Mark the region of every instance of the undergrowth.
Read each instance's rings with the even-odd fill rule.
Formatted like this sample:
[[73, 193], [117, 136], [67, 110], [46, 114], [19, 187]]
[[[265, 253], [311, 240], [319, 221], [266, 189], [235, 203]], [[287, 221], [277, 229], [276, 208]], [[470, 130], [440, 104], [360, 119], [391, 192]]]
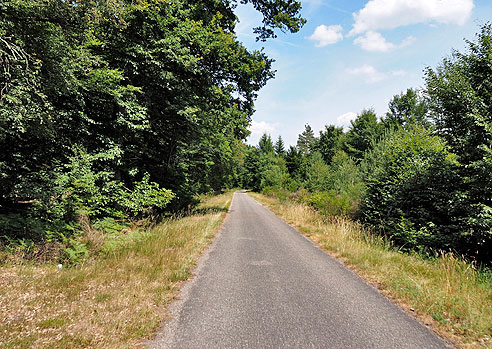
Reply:
[[[95, 236], [86, 235], [77, 240], [88, 249], [98, 249], [102, 252], [86, 259], [78, 265], [60, 267], [54, 262], [43, 263], [30, 258], [22, 260], [20, 256], [0, 266], [0, 347], [28, 348], [33, 347], [65, 348], [70, 347], [134, 347], [153, 335], [165, 316], [167, 303], [177, 294], [180, 282], [188, 278], [197, 259], [221, 225], [233, 194], [229, 192], [221, 195], [206, 197], [197, 209], [182, 216], [170, 218], [155, 227], [129, 230], [120, 234], [116, 231], [106, 232], [103, 240], [98, 240], [100, 226], [92, 232]], [[73, 253], [84, 253], [82, 247], [73, 245]]]

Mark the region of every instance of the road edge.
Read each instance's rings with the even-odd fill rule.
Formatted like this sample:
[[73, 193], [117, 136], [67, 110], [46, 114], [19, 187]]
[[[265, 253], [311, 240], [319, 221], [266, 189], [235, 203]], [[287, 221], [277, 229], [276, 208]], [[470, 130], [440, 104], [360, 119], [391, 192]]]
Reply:
[[224, 229], [224, 227], [229, 218], [231, 210], [237, 191], [233, 193], [230, 205], [222, 222], [221, 225], [211, 239], [209, 244], [197, 259], [196, 265], [191, 271], [191, 276], [179, 286], [179, 291], [172, 301], [168, 304], [166, 316], [162, 322], [154, 337], [144, 342], [144, 347], [152, 349], [163, 348], [168, 347], [174, 337], [175, 332], [180, 318], [181, 310], [188, 299], [192, 289], [196, 281], [207, 262], [212, 251], [216, 248], [217, 242], [220, 238]]

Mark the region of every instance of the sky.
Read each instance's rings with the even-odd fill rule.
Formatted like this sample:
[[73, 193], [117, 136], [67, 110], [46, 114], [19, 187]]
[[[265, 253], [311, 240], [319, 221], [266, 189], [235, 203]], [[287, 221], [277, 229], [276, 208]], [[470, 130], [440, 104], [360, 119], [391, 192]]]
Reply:
[[449, 57], [453, 50], [466, 51], [465, 39], [473, 40], [481, 25], [492, 20], [492, 0], [303, 0], [302, 16], [308, 21], [298, 33], [278, 33], [278, 38], [257, 43], [252, 28], [260, 25], [262, 17], [249, 5], [241, 5], [235, 10], [240, 21], [236, 28], [237, 37], [249, 49], [264, 49], [265, 53], [276, 61], [273, 66], [277, 74], [259, 93], [247, 143], [255, 145], [263, 133], [270, 134], [275, 141], [280, 134], [286, 145], [295, 145], [299, 134], [308, 123], [317, 134], [327, 125], [332, 124], [346, 128], [362, 109], [373, 108], [379, 116], [385, 115], [390, 99], [408, 88], [424, 88], [424, 71], [426, 67], [436, 68], [443, 58]]

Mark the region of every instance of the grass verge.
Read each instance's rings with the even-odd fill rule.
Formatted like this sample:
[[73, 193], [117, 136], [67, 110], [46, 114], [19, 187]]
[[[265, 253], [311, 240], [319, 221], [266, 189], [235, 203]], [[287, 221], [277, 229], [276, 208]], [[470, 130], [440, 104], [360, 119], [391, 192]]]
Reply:
[[89, 347], [120, 348], [142, 346], [143, 340], [152, 336], [165, 317], [167, 304], [176, 296], [181, 281], [188, 279], [197, 259], [221, 225], [231, 201], [233, 191], [217, 196], [207, 197], [194, 214], [165, 221], [121, 247], [77, 267], [59, 269], [53, 264], [42, 264], [4, 265], [0, 267], [0, 347], [5, 348], [43, 347], [58, 348]]
[[416, 315], [420, 321], [430, 326], [440, 335], [463, 348], [481, 347], [492, 348], [492, 275], [479, 271], [473, 266], [449, 254], [439, 256], [431, 260], [423, 258], [416, 254], [410, 255], [398, 251], [380, 237], [370, 234], [362, 225], [343, 218], [328, 218], [321, 215], [312, 208], [302, 204], [280, 201], [274, 198], [255, 193], [248, 193], [315, 242], [322, 248], [343, 261], [350, 268], [374, 285], [406, 310]]

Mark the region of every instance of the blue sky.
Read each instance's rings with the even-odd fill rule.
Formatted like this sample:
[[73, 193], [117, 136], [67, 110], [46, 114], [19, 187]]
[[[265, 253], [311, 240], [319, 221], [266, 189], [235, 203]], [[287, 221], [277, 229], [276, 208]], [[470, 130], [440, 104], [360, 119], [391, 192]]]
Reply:
[[310, 124], [317, 134], [327, 123], [347, 127], [352, 119], [364, 108], [374, 108], [378, 115], [383, 115], [392, 96], [410, 88], [424, 87], [423, 71], [427, 66], [434, 67], [454, 49], [463, 51], [466, 46], [464, 39], [473, 39], [481, 24], [492, 20], [492, 1], [487, 0], [310, 0], [303, 2], [302, 16], [307, 19], [306, 25], [297, 33], [279, 34], [277, 39], [271, 39], [266, 42], [257, 42], [251, 28], [260, 25], [261, 17], [251, 6], [239, 6], [236, 12], [240, 20], [236, 29], [239, 40], [252, 50], [263, 47], [269, 57], [275, 59], [276, 78], [270, 81], [259, 93], [248, 142], [255, 145], [263, 132], [268, 132], [275, 140], [280, 134], [287, 145], [294, 145], [305, 124]]

